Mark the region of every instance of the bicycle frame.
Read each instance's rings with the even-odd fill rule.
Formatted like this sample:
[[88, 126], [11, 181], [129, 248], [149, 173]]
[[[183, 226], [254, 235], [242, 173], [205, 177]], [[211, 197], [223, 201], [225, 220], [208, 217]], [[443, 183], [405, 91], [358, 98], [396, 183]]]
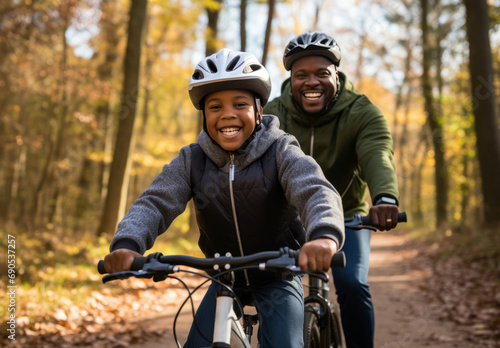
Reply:
[[[338, 307], [330, 302], [329, 297], [329, 289], [328, 285], [329, 281], [328, 274], [321, 272], [309, 274], [309, 295], [304, 299], [305, 305], [304, 339], [306, 347], [331, 347], [334, 343], [336, 348], [341, 347], [345, 347], [345, 339], [343, 336], [341, 319], [339, 315]], [[378, 230], [371, 224], [371, 216], [362, 216], [358, 214], [349, 218], [344, 219], [345, 228], [358, 229], [368, 229], [374, 231]], [[398, 214], [398, 222], [406, 222], [407, 220], [405, 211]]]
[[[177, 267], [183, 265], [206, 271], [222, 270], [218, 277], [202, 275], [203, 277], [217, 280], [221, 286], [217, 294], [216, 303], [216, 315], [213, 334], [212, 347], [250, 348], [250, 340], [245, 333], [235, 313], [233, 305], [236, 296], [232, 290], [234, 283], [234, 277], [233, 270], [242, 270], [253, 266], [264, 271], [277, 272], [285, 276], [304, 273], [297, 267], [298, 251], [283, 248], [278, 251], [263, 252], [241, 257], [228, 256], [202, 259], [179, 255], [164, 256], [159, 253], [152, 254], [147, 257], [139, 257], [135, 259], [130, 271], [114, 273], [103, 276], [103, 283], [118, 279], [126, 279], [130, 277], [145, 278], [151, 278], [155, 281], [165, 280], [170, 274], [186, 270]], [[345, 264], [345, 255], [340, 251], [332, 259], [331, 267], [338, 266]], [[103, 261], [99, 261], [98, 269], [101, 274], [106, 274]], [[245, 323], [245, 327], [251, 327], [252, 323]], [[241, 309], [242, 318], [245, 322], [245, 315]], [[250, 329], [248, 335], [252, 335]]]

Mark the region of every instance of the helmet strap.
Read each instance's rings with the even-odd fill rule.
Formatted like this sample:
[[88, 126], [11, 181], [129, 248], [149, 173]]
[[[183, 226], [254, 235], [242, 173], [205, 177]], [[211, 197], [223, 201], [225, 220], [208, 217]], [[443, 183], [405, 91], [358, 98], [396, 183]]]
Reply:
[[262, 109], [260, 98], [256, 95], [254, 95], [255, 105], [256, 110], [255, 111], [255, 118], [256, 126], [260, 126], [261, 123]]

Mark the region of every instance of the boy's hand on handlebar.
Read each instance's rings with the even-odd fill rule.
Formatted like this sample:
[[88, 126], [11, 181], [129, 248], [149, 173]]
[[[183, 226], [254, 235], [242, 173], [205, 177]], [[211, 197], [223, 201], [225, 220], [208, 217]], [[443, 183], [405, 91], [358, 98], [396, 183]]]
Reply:
[[113, 273], [125, 271], [129, 271], [133, 262], [136, 257], [142, 257], [143, 255], [137, 252], [127, 249], [118, 249], [108, 254], [104, 259], [104, 264], [105, 268], [108, 273]]
[[306, 243], [302, 246], [299, 256], [298, 263], [300, 268], [304, 271], [320, 271], [329, 272], [331, 262], [333, 255], [338, 251], [338, 247], [336, 242], [328, 238], [321, 238], [319, 239], [313, 240]]
[[396, 227], [398, 222], [398, 217], [399, 209], [397, 205], [391, 204], [377, 204], [379, 205], [372, 206], [369, 212], [371, 219], [371, 225], [381, 231], [388, 231]]

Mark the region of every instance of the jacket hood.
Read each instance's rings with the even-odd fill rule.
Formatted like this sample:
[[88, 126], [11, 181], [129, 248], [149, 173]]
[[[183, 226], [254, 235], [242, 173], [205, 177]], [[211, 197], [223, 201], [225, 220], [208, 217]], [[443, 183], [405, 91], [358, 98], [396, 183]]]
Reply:
[[229, 173], [230, 156], [231, 152], [235, 155], [234, 159], [234, 163], [237, 169], [240, 170], [246, 167], [262, 156], [279, 137], [285, 135], [285, 132], [279, 129], [279, 121], [277, 117], [272, 115], [263, 115], [262, 118], [260, 130], [255, 133], [255, 137], [244, 150], [239, 150], [232, 152], [222, 149], [219, 145], [215, 144], [206, 132], [202, 131], [198, 137], [198, 143], [206, 155], [222, 170]]
[[[361, 95], [355, 89], [351, 81], [347, 80], [345, 74], [339, 71], [340, 87], [340, 91], [338, 99], [333, 105], [327, 113], [320, 117], [316, 125], [318, 126], [328, 122], [332, 119], [336, 117], [338, 112], [335, 110], [344, 110], [356, 101]], [[308, 118], [296, 105], [292, 97], [290, 77], [283, 82], [281, 89], [281, 96], [280, 101], [286, 109], [292, 111], [290, 114], [294, 119], [305, 126], [309, 126], [310, 122]]]

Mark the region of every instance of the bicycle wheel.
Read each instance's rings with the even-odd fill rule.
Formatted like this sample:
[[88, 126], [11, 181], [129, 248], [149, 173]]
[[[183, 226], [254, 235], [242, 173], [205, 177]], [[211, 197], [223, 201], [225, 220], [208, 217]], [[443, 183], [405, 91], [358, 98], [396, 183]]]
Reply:
[[344, 348], [345, 346], [343, 332], [339, 310], [338, 306], [335, 304], [331, 304], [330, 308], [331, 314], [332, 321], [331, 319], [331, 327], [330, 332], [331, 336], [330, 343], [330, 347], [337, 348]]
[[320, 340], [320, 330], [317, 313], [313, 307], [307, 306], [304, 313], [304, 331], [303, 335], [304, 339], [304, 348], [319, 348], [321, 343]]

